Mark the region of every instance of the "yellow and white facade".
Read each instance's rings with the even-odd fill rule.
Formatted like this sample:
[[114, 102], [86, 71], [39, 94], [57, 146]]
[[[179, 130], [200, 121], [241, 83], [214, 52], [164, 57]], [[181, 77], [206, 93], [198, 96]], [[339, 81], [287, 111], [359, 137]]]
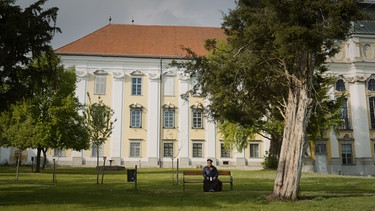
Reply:
[[[160, 166], [169, 166], [178, 159], [180, 166], [189, 167], [199, 166], [205, 164], [207, 158], [215, 159], [217, 165], [246, 166], [260, 167], [265, 152], [269, 146], [268, 141], [260, 138], [251, 142], [248, 148], [240, 152], [224, 149], [222, 140], [216, 124], [205, 117], [204, 108], [208, 102], [201, 98], [191, 96], [187, 99], [182, 99], [181, 95], [186, 93], [193, 87], [193, 80], [182, 71], [168, 66], [173, 59], [163, 58], [134, 58], [112, 57], [99, 58], [94, 56], [74, 56], [62, 55], [62, 60], [65, 66], [75, 66], [78, 80], [76, 93], [81, 103], [88, 103], [87, 94], [89, 93], [93, 102], [99, 97], [114, 110], [115, 123], [113, 133], [101, 150], [101, 156], [105, 156], [116, 165], [135, 165], [155, 167]], [[92, 150], [66, 152], [66, 157], [60, 157], [60, 162], [69, 165], [95, 165], [96, 157]], [[53, 158], [53, 150], [50, 154]]]
[[347, 41], [343, 42], [341, 48], [341, 52], [331, 59], [328, 60], [330, 68], [329, 75], [334, 75], [337, 79], [335, 85], [329, 93], [332, 100], [344, 94], [347, 102], [341, 107], [341, 118], [342, 124], [337, 133], [330, 131], [324, 139], [316, 143], [312, 143], [311, 154], [314, 161], [314, 168], [316, 172], [326, 173], [352, 175], [375, 175], [375, 158], [374, 154], [375, 144], [375, 22], [371, 21], [365, 21], [356, 23], [352, 34]]

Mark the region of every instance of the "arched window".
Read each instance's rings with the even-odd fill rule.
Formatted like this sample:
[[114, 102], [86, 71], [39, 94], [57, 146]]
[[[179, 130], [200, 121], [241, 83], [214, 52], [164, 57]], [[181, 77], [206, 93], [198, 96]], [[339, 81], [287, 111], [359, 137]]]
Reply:
[[369, 106], [370, 112], [369, 110], [370, 115], [371, 129], [375, 129], [375, 97], [370, 97], [369, 100]]
[[372, 79], [368, 80], [368, 90], [371, 91], [375, 91], [375, 79]]
[[344, 81], [342, 79], [338, 79], [336, 82], [336, 91], [345, 91], [346, 90]]

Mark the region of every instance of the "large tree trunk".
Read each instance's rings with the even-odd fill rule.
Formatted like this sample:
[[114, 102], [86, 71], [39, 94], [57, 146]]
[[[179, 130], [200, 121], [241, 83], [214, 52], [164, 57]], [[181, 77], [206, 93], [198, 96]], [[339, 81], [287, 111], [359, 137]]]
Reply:
[[35, 168], [36, 166], [35, 171], [36, 173], [40, 173], [40, 162], [41, 152], [42, 148], [38, 147], [37, 150], [36, 164]]
[[271, 139], [269, 152], [269, 156], [273, 156], [279, 159], [280, 151], [281, 149], [282, 137], [281, 135], [279, 136], [271, 134]]
[[285, 115], [285, 124], [283, 138], [276, 177], [274, 185], [274, 190], [271, 196], [274, 198], [288, 200], [296, 200], [298, 196], [300, 178], [302, 169], [302, 159], [304, 148], [304, 144], [306, 140], [306, 129], [311, 110], [311, 106], [312, 101], [309, 96], [309, 92], [307, 87], [300, 84], [290, 87]]
[[47, 161], [47, 155], [46, 154], [48, 149], [46, 148], [42, 148], [43, 156], [43, 163], [42, 168], [44, 171]]

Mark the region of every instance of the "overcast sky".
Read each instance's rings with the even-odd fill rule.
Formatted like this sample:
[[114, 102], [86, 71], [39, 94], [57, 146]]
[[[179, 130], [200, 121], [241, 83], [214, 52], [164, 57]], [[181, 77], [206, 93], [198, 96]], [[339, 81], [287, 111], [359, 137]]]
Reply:
[[[53, 48], [55, 49], [72, 42], [98, 29], [103, 27], [109, 23], [110, 16], [113, 24], [131, 24], [132, 17], [134, 20], [134, 24], [143, 25], [171, 25], [194, 26], [207, 26], [220, 27], [222, 20], [222, 12], [227, 13], [229, 9], [235, 8], [235, 0], [48, 0], [46, 7], [59, 7], [57, 22], [57, 26], [61, 28], [62, 33], [55, 36], [52, 42]], [[17, 0], [16, 3], [24, 8], [37, 0]]]

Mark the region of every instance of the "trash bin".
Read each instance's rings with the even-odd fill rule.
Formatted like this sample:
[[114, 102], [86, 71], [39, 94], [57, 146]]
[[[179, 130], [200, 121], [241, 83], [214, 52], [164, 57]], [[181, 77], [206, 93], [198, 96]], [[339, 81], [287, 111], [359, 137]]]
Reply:
[[130, 182], [134, 182], [136, 179], [136, 170], [132, 169], [127, 169], [127, 181]]

